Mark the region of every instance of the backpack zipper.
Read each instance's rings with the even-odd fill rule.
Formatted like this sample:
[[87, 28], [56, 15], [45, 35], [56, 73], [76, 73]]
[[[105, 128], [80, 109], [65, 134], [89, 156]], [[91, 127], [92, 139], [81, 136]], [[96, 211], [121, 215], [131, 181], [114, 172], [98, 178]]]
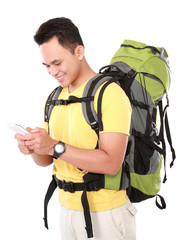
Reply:
[[156, 47], [152, 46], [146, 46], [142, 48], [139, 48], [132, 45], [121, 44], [121, 47], [128, 47], [136, 49], [141, 50], [148, 48], [150, 48], [153, 54], [155, 55], [157, 53], [161, 54], [160, 53], [160, 52]]
[[144, 72], [141, 72], [143, 75], [153, 79], [154, 80], [158, 81], [161, 85], [162, 84], [163, 87], [166, 93], [166, 89], [163, 82], [156, 76], [152, 74]]

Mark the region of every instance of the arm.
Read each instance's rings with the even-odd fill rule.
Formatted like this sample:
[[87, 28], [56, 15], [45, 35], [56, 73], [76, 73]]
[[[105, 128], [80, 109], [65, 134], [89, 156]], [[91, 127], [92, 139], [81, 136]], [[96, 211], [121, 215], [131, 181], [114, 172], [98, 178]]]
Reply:
[[[120, 133], [101, 133], [100, 136], [100, 149], [82, 149], [71, 146], [67, 144], [65, 145], [66, 149], [65, 153], [62, 154], [60, 158], [65, 161], [79, 168], [90, 172], [114, 175], [118, 172], [122, 164], [126, 150], [127, 143], [128, 139], [127, 135]], [[32, 155], [36, 163], [42, 166], [45, 162], [44, 155], [49, 157], [53, 155], [53, 145], [58, 142], [51, 138], [44, 129], [36, 128], [30, 132], [32, 133], [25, 136], [25, 145], [30, 149], [34, 151]]]
[[87, 149], [80, 149], [73, 147], [69, 145], [66, 145], [66, 150], [64, 154], [62, 154], [61, 159], [67, 162], [72, 164], [81, 169], [85, 170], [89, 172], [105, 174], [114, 175], [116, 175], [120, 168], [123, 162], [126, 150], [127, 143], [128, 139], [128, 136], [124, 134], [118, 133], [104, 133], [100, 135], [100, 149], [95, 149], [91, 150]]
[[31, 154], [31, 155], [35, 163], [40, 166], [44, 167], [48, 166], [53, 163], [53, 158], [51, 156], [47, 155], [40, 155], [36, 153], [35, 153]]

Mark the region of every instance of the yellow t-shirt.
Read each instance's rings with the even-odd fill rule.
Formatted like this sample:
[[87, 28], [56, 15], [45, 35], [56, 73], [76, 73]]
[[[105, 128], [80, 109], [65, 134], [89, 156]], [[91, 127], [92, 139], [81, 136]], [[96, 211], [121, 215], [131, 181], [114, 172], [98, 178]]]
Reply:
[[[93, 131], [86, 121], [83, 115], [81, 103], [75, 103], [65, 106], [55, 106], [52, 111], [49, 123], [50, 136], [55, 139], [62, 141], [68, 144], [79, 148], [90, 149], [95, 149], [97, 142], [97, 136], [94, 130]], [[103, 95], [102, 106], [102, 118], [104, 130], [99, 134], [106, 132], [119, 132], [129, 135], [131, 111], [129, 100], [122, 89], [116, 84], [112, 82], [106, 89]], [[89, 200], [90, 211], [104, 211], [118, 207], [127, 202], [126, 190], [114, 190], [100, 189], [102, 190], [91, 192], [87, 192], [88, 202]], [[67, 181], [78, 182], [83, 182], [83, 176], [88, 172], [80, 170], [74, 166], [60, 159], [54, 159], [54, 164], [53, 173], [58, 179]], [[66, 192], [58, 188], [59, 194], [59, 200], [60, 204], [69, 209], [78, 210], [83, 210], [81, 200], [82, 191], [77, 191], [73, 193]], [[71, 93], [68, 92], [68, 88], [63, 89], [58, 99], [67, 99], [71, 96], [82, 97], [83, 91], [87, 82]], [[97, 101], [101, 85], [95, 94], [94, 105], [96, 111], [97, 109]], [[44, 123], [44, 129], [48, 129], [47, 123]]]

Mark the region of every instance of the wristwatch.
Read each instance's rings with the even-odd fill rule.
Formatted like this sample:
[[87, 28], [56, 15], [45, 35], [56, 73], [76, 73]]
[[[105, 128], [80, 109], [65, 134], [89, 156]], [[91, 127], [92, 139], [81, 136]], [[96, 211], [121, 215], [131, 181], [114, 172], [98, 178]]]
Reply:
[[56, 159], [58, 159], [65, 151], [65, 144], [62, 142], [60, 141], [54, 145], [53, 150], [54, 148], [54, 153], [52, 157]]

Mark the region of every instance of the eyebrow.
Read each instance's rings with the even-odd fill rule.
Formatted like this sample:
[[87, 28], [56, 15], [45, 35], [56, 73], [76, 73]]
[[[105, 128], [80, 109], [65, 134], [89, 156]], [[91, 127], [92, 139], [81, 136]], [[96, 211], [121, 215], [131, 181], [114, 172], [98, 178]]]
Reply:
[[[50, 63], [50, 64], [54, 64], [58, 62], [61, 62], [61, 59], [57, 60], [59, 59], [56, 59], [51, 62]], [[42, 63], [43, 65], [47, 66], [50, 65], [43, 62]]]

